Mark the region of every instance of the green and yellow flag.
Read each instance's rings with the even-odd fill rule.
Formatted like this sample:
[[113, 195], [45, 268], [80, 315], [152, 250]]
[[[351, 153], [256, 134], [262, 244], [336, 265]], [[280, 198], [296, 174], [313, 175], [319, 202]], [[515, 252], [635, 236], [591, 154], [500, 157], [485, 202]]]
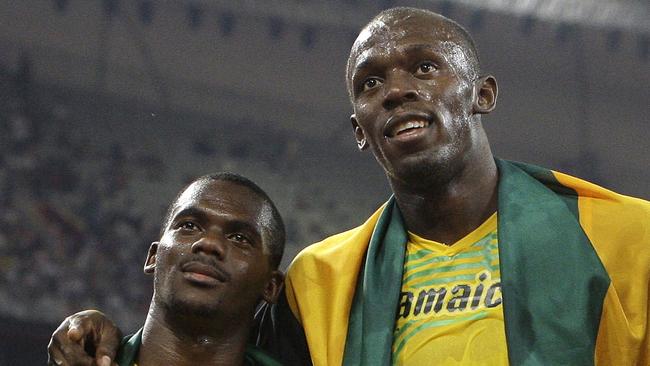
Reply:
[[[650, 284], [650, 202], [620, 195], [582, 180], [560, 173], [524, 164], [497, 160], [499, 171], [498, 206], [498, 237], [503, 306], [509, 363], [513, 365], [650, 365], [650, 320], [649, 314]], [[390, 365], [391, 347], [401, 283], [407, 234], [397, 204], [391, 199], [361, 226], [326, 239], [303, 250], [289, 268], [286, 283], [286, 299], [295, 320], [302, 326], [314, 365]]]

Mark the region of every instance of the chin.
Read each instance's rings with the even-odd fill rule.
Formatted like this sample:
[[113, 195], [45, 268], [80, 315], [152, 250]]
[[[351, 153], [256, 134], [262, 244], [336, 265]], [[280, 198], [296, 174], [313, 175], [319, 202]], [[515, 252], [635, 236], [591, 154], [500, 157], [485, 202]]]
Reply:
[[398, 165], [393, 167], [394, 168], [390, 175], [391, 180], [401, 182], [409, 187], [421, 187], [425, 188], [444, 187], [450, 182], [460, 169], [460, 168], [449, 159], [439, 154], [429, 154], [419, 154], [415, 156], [410, 156], [400, 161]]
[[186, 299], [175, 298], [170, 299], [172, 300], [164, 305], [167, 309], [175, 314], [183, 316], [202, 317], [212, 317], [219, 313], [220, 307], [220, 301], [214, 301], [213, 298], [211, 303], [204, 303], [197, 301], [193, 301]]

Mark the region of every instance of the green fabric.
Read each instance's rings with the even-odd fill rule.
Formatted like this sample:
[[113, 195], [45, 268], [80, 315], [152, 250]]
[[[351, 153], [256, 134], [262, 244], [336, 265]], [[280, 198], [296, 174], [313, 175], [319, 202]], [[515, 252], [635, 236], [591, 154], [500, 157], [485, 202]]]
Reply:
[[393, 331], [400, 290], [406, 243], [408, 239], [399, 210], [391, 196], [377, 223], [370, 241], [364, 265], [359, 275], [350, 315], [343, 364], [347, 366], [381, 365], [390, 363]]
[[[142, 328], [138, 332], [130, 336], [124, 337], [117, 354], [116, 359], [118, 366], [133, 366], [137, 360], [138, 352], [141, 344], [142, 336]], [[245, 353], [245, 365], [258, 366], [281, 366], [281, 364], [265, 353], [260, 349], [252, 345], [247, 345]]]
[[509, 357], [511, 365], [593, 365], [595, 345], [603, 303], [610, 281], [604, 268], [578, 221], [577, 193], [569, 191], [556, 180], [550, 171], [543, 172], [541, 168], [519, 163], [515, 164], [497, 160], [500, 175], [498, 197], [498, 219], [499, 249], [505, 326]]
[[137, 332], [131, 336], [127, 336], [123, 338], [115, 360], [118, 366], [132, 366], [136, 362], [139, 349], [141, 343], [142, 333], [142, 328]]
[[[497, 160], [499, 171], [498, 204], [498, 236], [505, 325], [510, 365], [593, 365], [595, 344], [603, 302], [610, 280], [578, 220], [577, 194], [559, 183], [550, 171], [529, 165]], [[400, 289], [407, 233], [395, 201], [391, 198], [377, 223], [370, 242], [365, 263], [360, 272], [350, 313], [343, 365], [390, 365], [394, 323]]]
[[253, 366], [281, 366], [281, 364], [263, 351], [259, 348], [253, 345], [248, 345], [245, 352], [245, 364]]

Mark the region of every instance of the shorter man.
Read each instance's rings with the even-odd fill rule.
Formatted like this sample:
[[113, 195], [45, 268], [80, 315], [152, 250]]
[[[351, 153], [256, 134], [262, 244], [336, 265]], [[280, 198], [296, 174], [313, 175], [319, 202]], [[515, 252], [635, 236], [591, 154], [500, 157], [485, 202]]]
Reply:
[[[256, 306], [260, 300], [275, 302], [282, 284], [283, 276], [277, 269], [283, 253], [285, 234], [280, 214], [266, 193], [250, 180], [231, 173], [219, 173], [198, 178], [179, 193], [170, 206], [163, 222], [160, 240], [151, 244], [143, 270], [154, 276], [154, 293], [148, 314], [143, 327], [134, 335], [124, 339], [115, 359], [120, 366], [183, 365], [280, 365], [258, 349], [247, 345]], [[59, 346], [70, 342], [55, 335], [49, 347], [50, 365], [62, 364], [71, 348]], [[85, 355], [86, 364], [103, 363], [106, 359], [94, 360]], [[79, 340], [77, 352], [83, 353], [83, 341]], [[66, 322], [61, 327], [75, 328]]]

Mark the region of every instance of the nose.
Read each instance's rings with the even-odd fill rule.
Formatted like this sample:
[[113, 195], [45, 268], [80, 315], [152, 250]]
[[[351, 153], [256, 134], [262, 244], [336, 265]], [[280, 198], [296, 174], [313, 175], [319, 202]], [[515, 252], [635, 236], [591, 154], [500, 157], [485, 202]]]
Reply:
[[385, 81], [389, 85], [386, 85], [383, 103], [382, 104], [386, 110], [391, 110], [405, 103], [415, 101], [417, 100], [419, 96], [416, 84], [411, 74], [403, 71], [397, 71], [389, 74]]
[[227, 246], [218, 234], [213, 232], [209, 232], [204, 235], [198, 240], [193, 243], [191, 247], [191, 252], [195, 254], [201, 252], [208, 255], [212, 255], [222, 260], [226, 257]]

